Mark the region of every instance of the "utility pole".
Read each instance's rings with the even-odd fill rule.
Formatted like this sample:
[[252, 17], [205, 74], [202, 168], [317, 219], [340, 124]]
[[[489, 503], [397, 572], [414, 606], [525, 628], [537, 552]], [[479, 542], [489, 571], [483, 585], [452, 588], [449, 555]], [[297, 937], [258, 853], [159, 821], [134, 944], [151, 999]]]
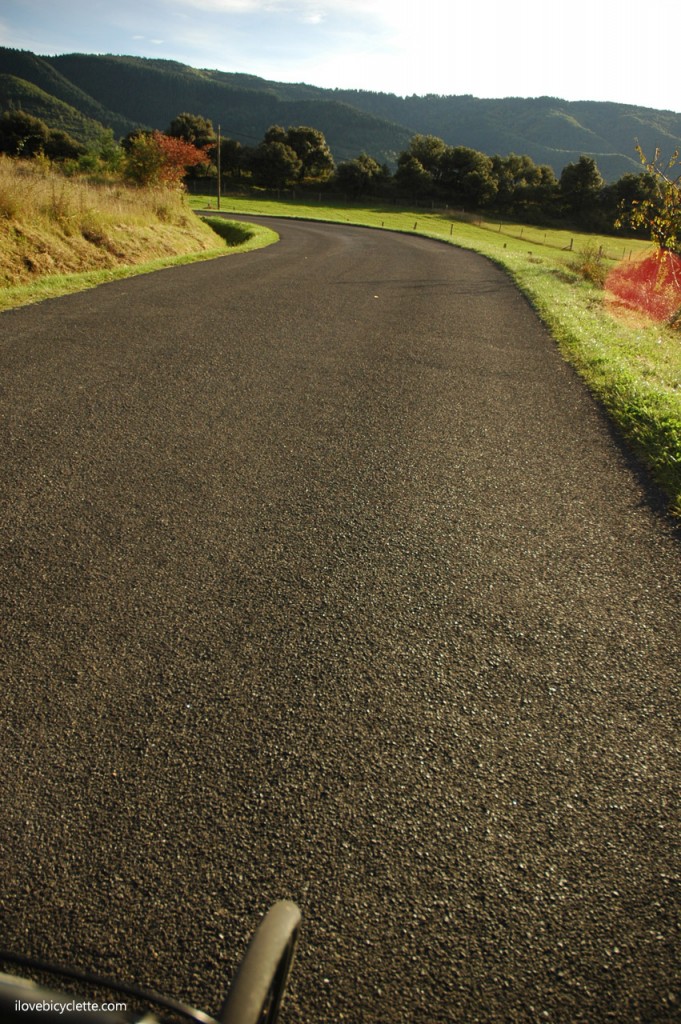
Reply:
[[220, 210], [221, 196], [221, 126], [218, 124], [217, 160], [217, 209]]

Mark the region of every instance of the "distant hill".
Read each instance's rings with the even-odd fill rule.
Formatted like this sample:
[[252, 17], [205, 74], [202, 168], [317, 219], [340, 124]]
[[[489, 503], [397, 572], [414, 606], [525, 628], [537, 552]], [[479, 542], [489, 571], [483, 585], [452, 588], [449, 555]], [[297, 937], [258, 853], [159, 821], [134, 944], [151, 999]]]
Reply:
[[[174, 61], [126, 56], [74, 54], [43, 58], [29, 52], [0, 48], [0, 105], [19, 107], [87, 142], [92, 136], [93, 122], [111, 129], [118, 138], [139, 125], [164, 130], [177, 114], [185, 111], [202, 115], [221, 125], [222, 133], [249, 145], [259, 142], [270, 124], [308, 124], [323, 131], [337, 162], [355, 157], [362, 151], [392, 165], [415, 133], [438, 135], [448, 144], [468, 146], [490, 155], [527, 154], [537, 163], [551, 165], [556, 173], [583, 154], [594, 157], [605, 179], [613, 180], [627, 172], [641, 169], [635, 150], [636, 140], [651, 154], [658, 146], [668, 155], [681, 145], [681, 113], [606, 102], [570, 102], [551, 97], [530, 98], [478, 99], [472, 96], [413, 96], [404, 98], [388, 93], [334, 89], [270, 81], [252, 75], [194, 68]], [[72, 128], [64, 128], [70, 116]]]
[[[0, 73], [36, 87], [44, 94], [77, 111], [89, 122], [97, 122], [101, 126], [111, 129], [117, 137], [123, 136], [136, 127], [139, 123], [104, 107], [66, 78], [46, 59], [25, 51], [0, 48]], [[28, 98], [19, 97], [22, 109], [44, 120], [53, 128], [62, 128], [60, 124], [54, 124], [41, 114], [37, 108], [37, 97], [33, 102]], [[85, 141], [89, 141], [91, 126], [82, 131], [75, 130], [71, 133]], [[2, 100], [5, 107], [5, 97], [3, 93]], [[39, 102], [45, 103], [44, 96]], [[12, 88], [17, 89], [16, 82]]]
[[[164, 129], [177, 114], [184, 111], [200, 114], [221, 126], [223, 134], [236, 138], [244, 144], [258, 144], [269, 126], [307, 124], [322, 130], [337, 161], [352, 158], [365, 149], [382, 161], [395, 161], [413, 133], [406, 128], [339, 100], [329, 91], [280, 86], [252, 76], [232, 76], [216, 71], [198, 70], [176, 62], [132, 57], [74, 55], [48, 58], [50, 65], [103, 106], [151, 127]], [[321, 92], [322, 96], [312, 97], [314, 92]]]
[[39, 118], [55, 130], [60, 130], [86, 143], [94, 143], [104, 135], [105, 129], [101, 122], [89, 118], [78, 110], [27, 81], [10, 75], [0, 74], [0, 110], [13, 109], [21, 109]]

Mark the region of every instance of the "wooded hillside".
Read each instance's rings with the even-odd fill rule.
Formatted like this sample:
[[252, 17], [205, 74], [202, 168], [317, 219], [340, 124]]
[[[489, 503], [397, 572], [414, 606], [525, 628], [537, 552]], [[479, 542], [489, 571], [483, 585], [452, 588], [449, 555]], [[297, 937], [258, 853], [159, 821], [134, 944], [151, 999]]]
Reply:
[[659, 147], [670, 153], [681, 144], [681, 113], [603, 102], [569, 102], [553, 97], [480, 99], [470, 96], [414, 96], [403, 98], [389, 93], [324, 89], [304, 84], [277, 83], [250, 75], [193, 68], [174, 61], [123, 56], [72, 54], [45, 58], [26, 51], [0, 48], [0, 109], [23, 109], [55, 127], [69, 123], [68, 131], [84, 141], [91, 139], [95, 121], [120, 137], [137, 126], [162, 129], [182, 110], [198, 113], [221, 125], [223, 133], [248, 145], [256, 143], [271, 124], [309, 124], [323, 131], [337, 163], [364, 152], [393, 166], [414, 133], [434, 134], [450, 145], [470, 147], [490, 155], [526, 154], [538, 163], [550, 165], [557, 174], [583, 154], [594, 157], [605, 179], [611, 181], [626, 173], [641, 170], [635, 147], [637, 140], [647, 152]]

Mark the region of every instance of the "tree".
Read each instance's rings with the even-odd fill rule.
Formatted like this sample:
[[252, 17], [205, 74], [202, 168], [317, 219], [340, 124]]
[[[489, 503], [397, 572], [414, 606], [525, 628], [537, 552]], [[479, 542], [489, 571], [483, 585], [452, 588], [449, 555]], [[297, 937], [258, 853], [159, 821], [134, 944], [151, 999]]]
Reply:
[[221, 138], [220, 151], [221, 173], [228, 176], [233, 175], [239, 176], [243, 161], [244, 155], [244, 151], [240, 142], [234, 139], [228, 138]]
[[133, 183], [140, 186], [145, 186], [161, 183], [161, 171], [164, 161], [164, 155], [152, 132], [138, 132], [129, 134], [123, 141], [126, 157], [124, 168], [124, 176]]
[[559, 182], [551, 165], [539, 165], [538, 169], [539, 173], [538, 181], [532, 187], [532, 193], [535, 201], [544, 205], [552, 203], [559, 193]]
[[64, 131], [56, 130], [58, 131], [50, 131], [44, 150], [46, 156], [55, 161], [72, 160], [76, 160], [86, 154], [86, 147]]
[[107, 129], [99, 138], [96, 150], [96, 157], [99, 161], [102, 168], [113, 173], [119, 173], [122, 169], [125, 155], [122, 146], [115, 140], [112, 129]]
[[525, 210], [528, 206], [545, 204], [557, 193], [558, 181], [552, 168], [547, 165], [536, 165], [530, 156], [524, 155], [520, 156], [512, 153], [506, 157], [494, 156], [492, 160], [492, 174], [497, 184], [497, 193], [495, 199], [495, 206]]
[[[294, 152], [300, 165], [294, 177], [322, 179], [328, 178], [333, 172], [335, 167], [332, 155], [321, 130], [306, 126], [284, 128], [280, 125], [271, 125], [265, 134], [262, 145], [267, 146], [275, 144], [286, 147]], [[294, 176], [289, 173], [286, 180], [290, 179]], [[279, 159], [283, 158], [279, 150]], [[260, 155], [266, 157], [266, 153]]]
[[62, 130], [51, 130], [45, 122], [20, 110], [4, 112], [0, 120], [0, 151], [12, 156], [31, 157], [42, 154], [54, 161], [77, 160], [86, 153], [86, 147], [66, 132]]
[[169, 136], [157, 131], [153, 137], [163, 156], [160, 172], [160, 178], [163, 183], [173, 186], [181, 186], [184, 179], [190, 169], [209, 162], [210, 158], [207, 151], [207, 147], [201, 148], [181, 138]]
[[538, 182], [540, 175], [538, 167], [529, 156], [511, 153], [506, 157], [494, 156], [492, 159], [493, 173], [497, 183], [497, 200], [499, 204], [511, 206], [522, 201], [523, 192]]
[[497, 183], [493, 174], [493, 160], [482, 153], [469, 148], [461, 147], [446, 147], [440, 159], [440, 182], [450, 195], [457, 200], [474, 207], [483, 206], [490, 202], [497, 192]]
[[153, 134], [152, 130], [148, 129], [135, 129], [122, 138], [120, 143], [123, 150], [126, 154], [130, 152], [138, 140], [143, 137], [151, 137]]
[[199, 115], [184, 112], [178, 115], [173, 119], [166, 133], [168, 137], [178, 138], [200, 149], [216, 145], [216, 135], [211, 121]]
[[642, 162], [646, 168], [645, 181], [649, 194], [622, 201], [621, 214], [616, 226], [627, 224], [635, 228], [645, 228], [650, 235], [651, 239], [660, 250], [681, 254], [681, 173], [676, 173], [679, 166], [679, 151], [676, 150], [666, 164], [662, 161], [659, 149], [656, 150], [652, 161], [646, 157], [641, 147], [637, 145], [637, 151]]
[[410, 191], [414, 196], [428, 192], [449, 197], [456, 201], [475, 207], [484, 205], [491, 201], [497, 190], [497, 182], [493, 172], [493, 161], [484, 154], [469, 148], [448, 146], [441, 138], [431, 135], [414, 135], [410, 141], [409, 148], [399, 155], [397, 171], [395, 177], [399, 186]]
[[140, 186], [161, 185], [180, 188], [189, 168], [207, 161], [207, 152], [180, 138], [169, 136], [157, 131], [151, 133], [141, 132], [126, 139], [126, 151], [125, 176], [131, 181]]
[[411, 139], [407, 153], [418, 161], [421, 166], [431, 177], [432, 181], [436, 182], [440, 179], [442, 170], [442, 160], [448, 148], [446, 144], [441, 138], [431, 135], [416, 134]]
[[583, 154], [577, 162], [566, 165], [563, 169], [560, 178], [560, 192], [568, 210], [578, 215], [582, 215], [594, 207], [600, 191], [604, 183], [594, 159]]
[[210, 165], [216, 158], [217, 138], [210, 120], [200, 115], [185, 112], [180, 114], [173, 119], [166, 133], [166, 137], [177, 139], [195, 147], [204, 153], [203, 161], [189, 163], [187, 172], [191, 176], [207, 172]]
[[335, 164], [330, 150], [323, 134], [320, 130], [306, 126], [288, 127], [286, 143], [297, 155], [301, 162], [300, 178], [306, 177], [318, 179], [328, 178], [334, 171]]
[[620, 266], [609, 275], [608, 288], [619, 301], [644, 311], [654, 319], [666, 321], [670, 326], [681, 328], [681, 174], [676, 173], [679, 161], [679, 150], [665, 164], [660, 157], [660, 151], [656, 150], [653, 159], [649, 161], [638, 144], [637, 150], [646, 170], [646, 188], [652, 187], [652, 194], [623, 201], [621, 208], [621, 215], [615, 226], [627, 225], [636, 228], [644, 228], [649, 234], [656, 247], [654, 252], [637, 263]]
[[422, 164], [419, 159], [409, 151], [403, 151], [398, 158], [398, 164], [394, 179], [399, 187], [415, 196], [422, 194], [430, 190], [433, 185], [433, 176]]
[[323, 133], [317, 129], [306, 126], [290, 127], [286, 129], [280, 125], [273, 125], [268, 128], [260, 145], [242, 153], [241, 164], [252, 173], [254, 182], [265, 187], [281, 188], [294, 181], [306, 178], [326, 180], [333, 172], [335, 165]]
[[5, 111], [0, 118], [0, 151], [11, 156], [29, 157], [34, 156], [44, 151], [50, 135], [48, 125], [38, 118], [19, 110], [17, 111]]
[[277, 142], [284, 144], [288, 144], [287, 130], [283, 127], [279, 125], [272, 125], [266, 132], [263, 140], [264, 143]]
[[[656, 319], [665, 319], [672, 327], [681, 328], [681, 174], [677, 173], [679, 162], [679, 150], [664, 164], [658, 148], [651, 160], [646, 157], [641, 147], [637, 145], [637, 152], [646, 169], [647, 177], [652, 180], [653, 194], [626, 204], [616, 226], [626, 223], [635, 228], [645, 228], [656, 246], [655, 253], [645, 259], [635, 268], [634, 291], [638, 304]], [[623, 271], [611, 289], [622, 298], [625, 287], [632, 287], [632, 270], [628, 275]]]
[[626, 173], [609, 187], [618, 208], [630, 208], [645, 201], [654, 199], [657, 194], [656, 184], [654, 176], [648, 173], [641, 173], [637, 174]]
[[251, 173], [255, 184], [267, 188], [284, 188], [290, 182], [299, 178], [302, 167], [302, 162], [294, 150], [286, 144], [280, 141], [266, 141], [247, 152], [244, 163]]
[[335, 183], [341, 190], [355, 197], [366, 194], [370, 194], [376, 190], [377, 185], [385, 181], [389, 174], [386, 168], [378, 164], [376, 160], [362, 152], [358, 157], [340, 164], [336, 170]]
[[635, 231], [640, 234], [644, 229], [640, 228], [634, 229], [633, 225], [624, 222], [621, 218], [622, 211], [631, 209], [635, 205], [647, 199], [654, 199], [656, 195], [654, 179], [650, 175], [643, 173], [635, 174], [630, 172], [625, 174], [613, 183], [604, 186], [601, 192], [600, 204], [606, 220], [606, 227], [610, 229]]

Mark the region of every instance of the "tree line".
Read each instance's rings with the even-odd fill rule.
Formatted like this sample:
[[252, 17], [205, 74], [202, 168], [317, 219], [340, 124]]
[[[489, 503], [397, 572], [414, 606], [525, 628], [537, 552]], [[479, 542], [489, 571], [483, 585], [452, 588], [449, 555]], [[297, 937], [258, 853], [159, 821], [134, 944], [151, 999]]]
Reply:
[[[440, 205], [473, 211], [489, 211], [530, 221], [563, 220], [596, 230], [635, 230], [645, 225], [622, 217], [622, 209], [647, 209], [652, 214], [660, 198], [654, 168], [647, 166], [638, 174], [630, 173], [611, 184], [606, 184], [593, 157], [584, 156], [564, 167], [559, 177], [549, 165], [538, 165], [527, 155], [490, 156], [465, 146], [451, 146], [434, 135], [416, 134], [398, 158], [394, 170], [365, 153], [336, 164], [322, 131], [308, 126], [284, 127], [277, 125], [269, 127], [260, 143], [250, 147], [228, 136], [220, 139], [220, 172], [224, 188], [249, 185], [272, 190], [295, 189], [333, 192], [349, 199], [416, 201], [430, 200]], [[212, 154], [210, 167], [197, 163], [188, 173], [194, 177], [217, 175], [217, 136], [210, 120], [186, 113], [176, 117], [167, 132]]]
[[679, 183], [661, 174], [657, 160], [648, 161], [640, 150], [643, 168], [639, 174], [629, 173], [606, 185], [594, 159], [584, 155], [564, 167], [559, 177], [549, 165], [538, 165], [527, 155], [490, 156], [468, 147], [450, 145], [434, 135], [415, 134], [392, 169], [365, 153], [337, 165], [321, 130], [308, 126], [270, 126], [260, 143], [249, 147], [230, 137], [219, 136], [209, 118], [185, 112], [176, 116], [164, 131], [136, 130], [116, 143], [111, 134], [89, 148], [61, 131], [54, 131], [37, 118], [16, 109], [0, 115], [0, 152], [21, 158], [42, 154], [62, 164], [66, 172], [115, 173], [133, 184], [181, 186], [188, 178], [214, 179], [219, 171], [223, 189], [251, 186], [272, 190], [295, 189], [333, 192], [355, 200], [431, 201], [442, 206], [516, 217], [527, 222], [567, 221], [594, 231], [648, 231], [654, 239], [660, 220], [674, 223], [672, 248], [679, 244], [678, 207]]

